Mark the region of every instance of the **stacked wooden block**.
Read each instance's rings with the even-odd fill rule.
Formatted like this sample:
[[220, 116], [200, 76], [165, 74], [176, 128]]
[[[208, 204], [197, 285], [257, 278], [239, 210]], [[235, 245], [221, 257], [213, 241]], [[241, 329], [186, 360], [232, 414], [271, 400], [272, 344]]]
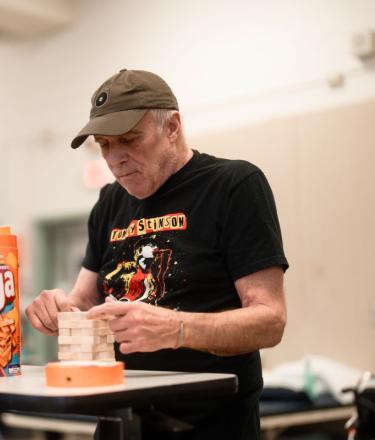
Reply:
[[81, 361], [94, 360], [113, 361], [115, 358], [113, 345], [114, 341], [114, 336], [108, 325], [108, 319], [95, 319], [91, 320], [86, 318], [86, 312], [60, 312], [58, 315], [58, 324], [59, 330], [58, 343], [59, 347], [58, 356], [58, 360], [76, 360]]

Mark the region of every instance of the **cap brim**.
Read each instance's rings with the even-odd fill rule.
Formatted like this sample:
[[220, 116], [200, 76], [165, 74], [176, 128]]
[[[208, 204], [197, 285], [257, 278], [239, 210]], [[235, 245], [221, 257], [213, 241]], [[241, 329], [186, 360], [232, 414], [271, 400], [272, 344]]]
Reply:
[[77, 148], [91, 135], [120, 135], [125, 133], [132, 129], [142, 118], [149, 109], [136, 109], [110, 113], [92, 118], [82, 129], [72, 141], [71, 146], [73, 149]]

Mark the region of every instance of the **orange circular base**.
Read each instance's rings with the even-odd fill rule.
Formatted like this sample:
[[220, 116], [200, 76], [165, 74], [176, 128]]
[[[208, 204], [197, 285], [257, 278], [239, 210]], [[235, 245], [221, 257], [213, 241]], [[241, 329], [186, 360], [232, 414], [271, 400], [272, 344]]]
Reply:
[[82, 362], [78, 363], [72, 362], [54, 362], [52, 363], [48, 363], [45, 369], [46, 382], [47, 386], [62, 387], [80, 387], [103, 386], [122, 384], [124, 380], [124, 362], [113, 362], [109, 363], [101, 362]]

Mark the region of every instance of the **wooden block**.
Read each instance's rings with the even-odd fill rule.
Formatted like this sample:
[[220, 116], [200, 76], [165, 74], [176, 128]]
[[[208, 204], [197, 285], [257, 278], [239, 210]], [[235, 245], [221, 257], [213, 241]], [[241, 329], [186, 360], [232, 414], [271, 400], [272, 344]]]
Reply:
[[88, 320], [60, 320], [58, 321], [58, 325], [59, 329], [62, 328], [96, 328], [107, 327], [108, 325], [108, 321], [104, 320], [92, 320], [86, 319]]
[[94, 360], [94, 353], [77, 353], [75, 359], [76, 360]]
[[102, 343], [100, 344], [83, 344], [59, 345], [59, 351], [64, 353], [69, 352], [73, 353], [88, 352], [110, 351], [113, 350], [113, 344]]
[[94, 352], [95, 360], [106, 360], [113, 359], [115, 358], [115, 354], [113, 350], [112, 351], [108, 351], [95, 353]]
[[100, 319], [90, 320], [86, 318], [86, 312], [62, 312], [58, 314], [59, 335], [58, 339], [59, 349], [58, 358], [63, 361], [64, 360], [112, 360], [114, 359], [114, 349], [113, 351], [114, 336], [108, 325], [108, 320], [104, 319]]
[[75, 360], [75, 354], [70, 352], [63, 352], [59, 351], [58, 354], [58, 360], [62, 361], [63, 360]]
[[59, 312], [58, 315], [58, 321], [74, 320], [79, 320], [86, 319], [87, 312], [77, 311], [75, 312]]
[[[76, 320], [74, 321], [81, 320], [86, 320], [87, 318], [87, 312], [83, 311], [78, 311], [74, 312], [58, 312], [58, 320], [64, 321], [68, 320]], [[110, 315], [104, 315], [104, 314], [100, 316], [99, 320], [107, 321], [114, 318], [114, 316]]]
[[73, 336], [95, 336], [110, 335], [114, 333], [109, 329], [108, 325], [107, 327], [90, 328], [72, 328], [70, 331], [70, 335]]
[[63, 328], [59, 329], [59, 333], [58, 331], [59, 336], [70, 336], [71, 334], [71, 330], [67, 328], [65, 329], [66, 328]]
[[71, 350], [71, 345], [59, 345], [58, 350], [59, 348], [59, 354], [60, 352], [63, 353], [69, 353], [73, 350]]
[[58, 336], [58, 344], [67, 344], [71, 345], [72, 344], [76, 345], [81, 344], [98, 344], [107, 343], [111, 342], [106, 339], [114, 336], [113, 335], [109, 335], [107, 336]]
[[114, 360], [115, 358], [115, 354], [113, 350], [111, 351], [104, 351], [89, 353], [91, 352], [83, 352], [77, 353], [67, 352], [63, 352], [59, 351], [58, 355], [58, 359], [61, 360], [69, 360], [73, 361], [82, 360]]

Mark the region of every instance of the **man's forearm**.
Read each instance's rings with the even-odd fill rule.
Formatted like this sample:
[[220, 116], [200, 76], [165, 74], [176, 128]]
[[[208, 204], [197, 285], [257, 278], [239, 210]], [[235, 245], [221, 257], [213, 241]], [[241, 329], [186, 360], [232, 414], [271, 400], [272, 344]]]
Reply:
[[279, 343], [282, 337], [285, 325], [285, 311], [283, 308], [273, 309], [265, 305], [260, 304], [246, 307], [239, 309], [217, 313], [194, 313], [178, 312], [184, 324], [184, 337], [182, 343], [184, 347], [204, 351], [223, 356], [228, 356], [251, 352], [261, 348], [272, 347]]
[[78, 307], [80, 310], [84, 311], [88, 310], [92, 307], [99, 304], [99, 295], [97, 291], [96, 285], [97, 279], [97, 273], [87, 270], [89, 269], [82, 268], [78, 276], [75, 284], [71, 291], [68, 295], [68, 300], [72, 306]]
[[73, 288], [71, 292], [68, 295], [68, 300], [71, 305], [78, 308], [78, 309], [82, 311], [86, 311], [90, 309], [92, 307], [96, 305], [98, 305], [98, 301], [93, 298], [93, 296], [81, 291], [82, 290], [75, 289]]

